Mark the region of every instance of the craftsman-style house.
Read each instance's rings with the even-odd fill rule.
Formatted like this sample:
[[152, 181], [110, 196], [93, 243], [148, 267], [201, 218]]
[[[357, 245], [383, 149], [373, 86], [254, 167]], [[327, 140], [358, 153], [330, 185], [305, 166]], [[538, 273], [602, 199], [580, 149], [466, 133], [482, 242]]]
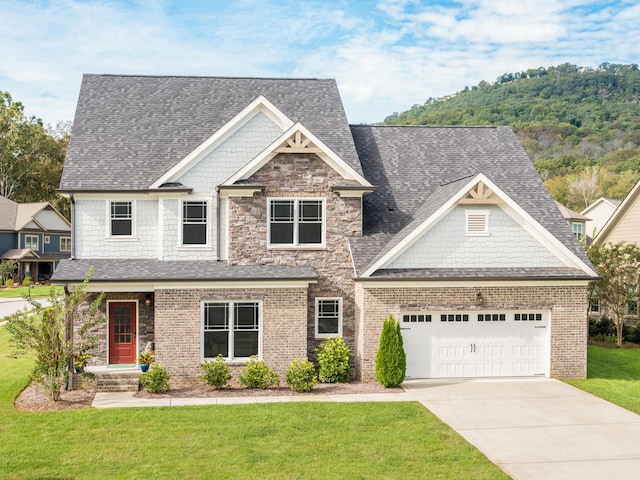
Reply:
[[384, 318], [392, 313], [402, 324], [410, 377], [534, 376], [584, 377], [586, 373], [586, 284], [596, 274], [511, 130], [504, 127], [349, 126], [334, 80], [86, 75], [83, 80], [60, 189], [72, 201], [73, 257], [61, 263], [54, 280], [73, 288], [94, 265], [93, 291], [106, 291], [104, 340], [90, 361], [95, 368], [136, 363], [137, 353], [152, 341], [157, 360], [177, 376], [197, 378], [200, 363], [221, 353], [235, 370], [256, 354], [282, 375], [295, 357], [313, 357], [313, 349], [327, 336], [342, 335], [354, 353], [354, 377], [367, 381], [375, 377], [375, 357]]
[[17, 203], [5, 197], [0, 196], [0, 261], [16, 261], [17, 267], [12, 279], [17, 283], [22, 282], [25, 277], [30, 277], [33, 282], [45, 282], [49, 280], [60, 260], [70, 257], [71, 245], [71, 226], [68, 220], [51, 205], [47, 202], [25, 203]]

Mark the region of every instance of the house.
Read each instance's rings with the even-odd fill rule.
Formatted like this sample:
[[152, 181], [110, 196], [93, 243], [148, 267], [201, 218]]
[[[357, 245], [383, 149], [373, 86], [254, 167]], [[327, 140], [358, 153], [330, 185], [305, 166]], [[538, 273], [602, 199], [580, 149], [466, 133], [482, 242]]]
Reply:
[[353, 376], [366, 382], [375, 379], [375, 358], [384, 319], [392, 314], [402, 323], [409, 377], [453, 377], [518, 376], [584, 377], [586, 373], [586, 287], [596, 274], [510, 128], [349, 125], [334, 80], [86, 75], [83, 79], [60, 190], [72, 200], [73, 258], [62, 262], [53, 279], [74, 289], [93, 265], [92, 290], [106, 292], [104, 338], [90, 360], [95, 371], [110, 365], [134, 365], [139, 351], [152, 341], [157, 360], [177, 377], [198, 378], [200, 362], [221, 354], [236, 373], [251, 355], [257, 355], [282, 376], [295, 357], [313, 357], [313, 349], [325, 338], [341, 334], [353, 352]]
[[614, 211], [595, 236], [593, 242], [596, 245], [602, 245], [608, 243], [616, 244], [622, 242], [633, 243], [640, 244], [640, 205], [639, 201], [640, 195], [640, 182], [638, 182], [627, 195]]
[[590, 218], [582, 214], [576, 212], [556, 201], [555, 202], [559, 209], [564, 219], [566, 220], [570, 227], [574, 236], [575, 236], [578, 241], [582, 241], [585, 237], [586, 233], [586, 224], [590, 219]]
[[18, 262], [18, 268], [13, 280], [21, 283], [25, 276], [30, 276], [33, 281], [47, 282], [61, 259], [70, 258], [71, 244], [71, 226], [68, 220], [47, 202], [29, 203], [19, 204], [7, 198], [0, 196], [0, 261], [6, 261], [13, 260]]
[[601, 197], [595, 201], [582, 211], [581, 214], [586, 216], [590, 219], [587, 220], [585, 225], [586, 229], [586, 235], [592, 238], [598, 233], [609, 219], [621, 202], [620, 200]]

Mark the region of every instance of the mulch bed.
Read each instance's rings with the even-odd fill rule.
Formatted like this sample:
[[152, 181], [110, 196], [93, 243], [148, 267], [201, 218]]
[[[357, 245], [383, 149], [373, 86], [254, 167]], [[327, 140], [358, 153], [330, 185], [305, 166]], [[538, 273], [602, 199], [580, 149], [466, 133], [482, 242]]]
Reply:
[[[249, 389], [237, 384], [220, 390], [200, 382], [170, 381], [172, 389], [164, 394], [155, 394], [142, 390], [133, 395], [138, 398], [204, 398], [229, 397], [282, 396], [305, 396], [355, 394], [388, 393], [403, 393], [403, 388], [390, 388], [386, 389], [377, 383], [365, 383], [357, 382], [330, 384], [317, 384], [311, 392], [303, 393], [296, 393], [286, 386], [267, 389]], [[53, 402], [44, 392], [38, 384], [32, 383], [25, 388], [14, 402], [16, 408], [23, 411], [39, 412], [44, 411], [56, 411], [86, 408], [90, 407], [96, 392], [95, 381], [87, 377], [83, 382], [83, 388], [79, 390], [61, 392], [61, 399], [57, 402]]]

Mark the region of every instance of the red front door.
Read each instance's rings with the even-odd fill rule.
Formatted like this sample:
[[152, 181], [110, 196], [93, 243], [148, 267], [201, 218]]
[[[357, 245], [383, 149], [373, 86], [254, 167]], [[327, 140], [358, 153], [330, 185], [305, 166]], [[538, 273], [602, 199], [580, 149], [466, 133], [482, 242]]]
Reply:
[[109, 364], [130, 364], [135, 363], [136, 359], [136, 302], [109, 302]]

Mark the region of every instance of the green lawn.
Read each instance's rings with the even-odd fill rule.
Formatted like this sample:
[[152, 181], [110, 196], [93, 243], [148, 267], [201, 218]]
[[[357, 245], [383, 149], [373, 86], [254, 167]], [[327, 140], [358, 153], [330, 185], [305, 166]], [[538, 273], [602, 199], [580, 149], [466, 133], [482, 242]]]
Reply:
[[[10, 287], [5, 288], [0, 288], [0, 298], [24, 298], [27, 294], [28, 289], [25, 287], [16, 288]], [[36, 285], [31, 288], [31, 298], [38, 298], [49, 297], [50, 293], [50, 286], [42, 285]], [[57, 295], [63, 295], [63, 286], [54, 286]]]
[[579, 388], [634, 412], [640, 414], [640, 349], [617, 349], [588, 346], [588, 365], [587, 380], [567, 380], [566, 382]]
[[4, 327], [0, 330], [0, 479], [43, 478], [70, 479], [123, 478], [228, 478], [257, 479], [270, 478], [423, 479], [499, 479], [508, 477], [446, 425], [417, 403], [310, 403], [94, 410], [35, 413], [18, 412], [11, 402], [26, 383], [30, 362], [8, 358], [8, 336]]

